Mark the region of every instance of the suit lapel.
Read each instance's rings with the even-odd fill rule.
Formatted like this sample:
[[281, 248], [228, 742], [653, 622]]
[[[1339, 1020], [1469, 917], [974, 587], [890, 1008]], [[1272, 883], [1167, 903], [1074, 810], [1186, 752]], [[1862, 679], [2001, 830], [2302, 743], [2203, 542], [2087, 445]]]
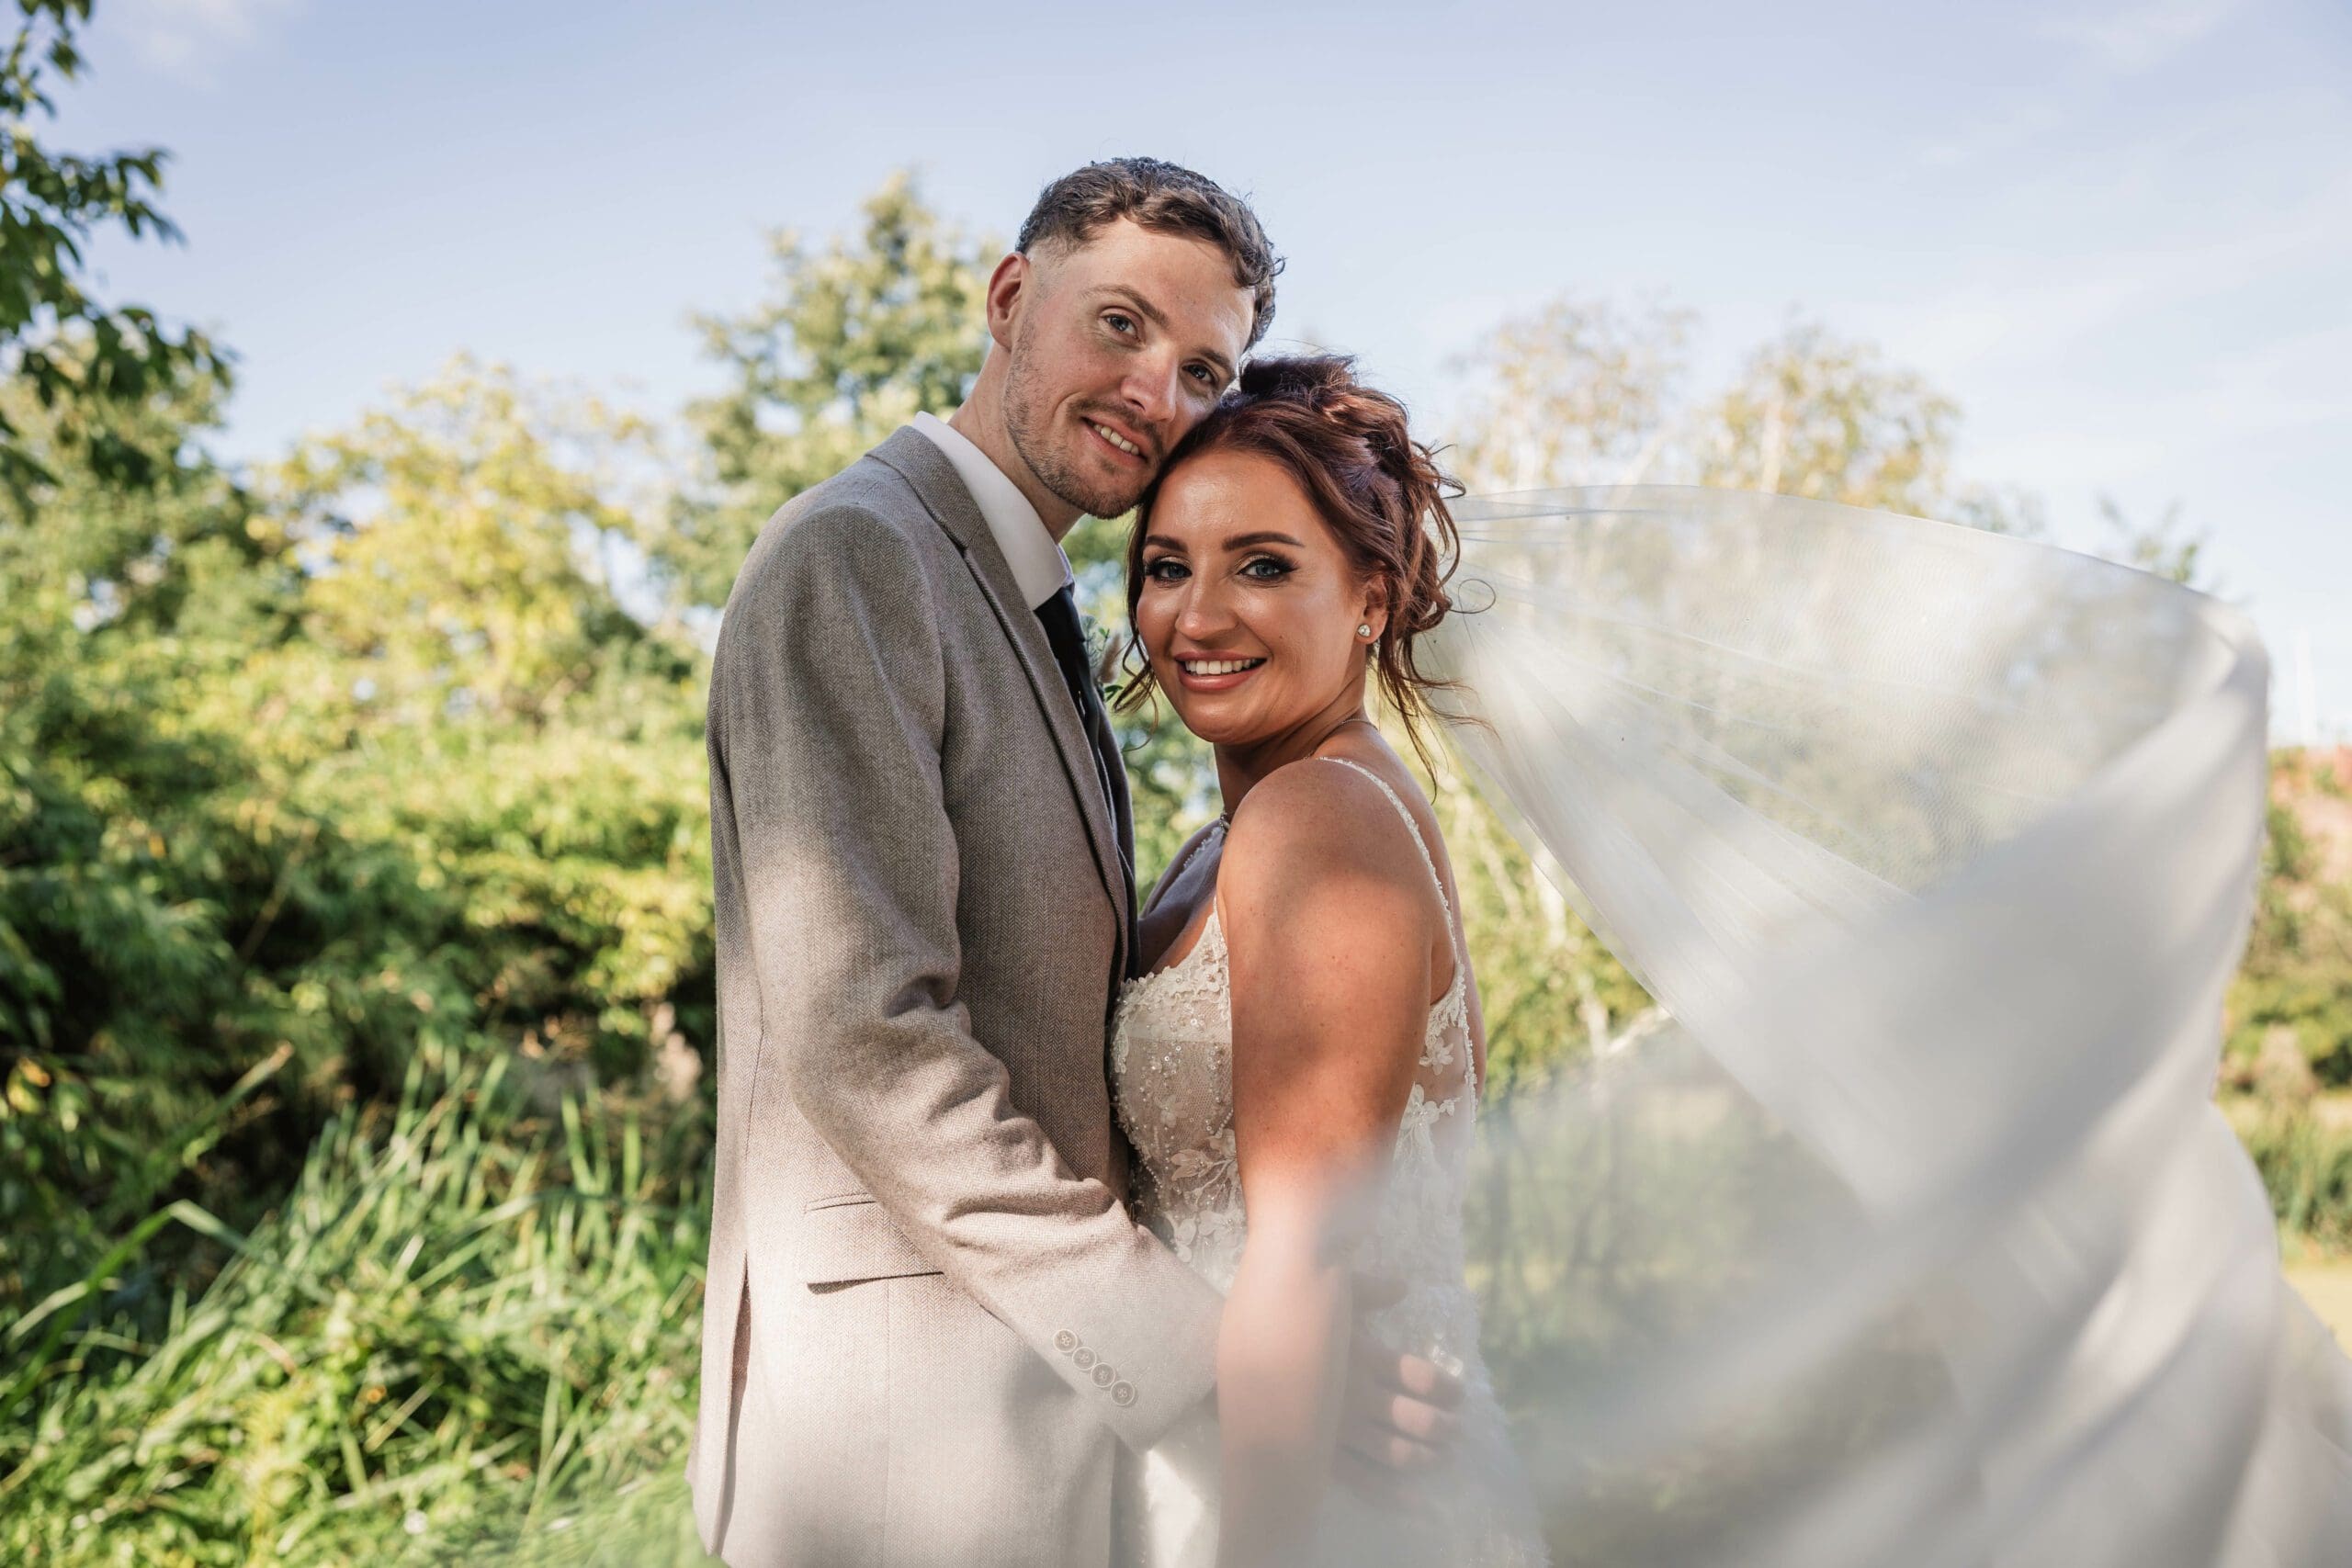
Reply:
[[[1083, 716], [1075, 711], [1043, 625], [1023, 597], [991, 530], [949, 460], [929, 438], [910, 427], [902, 427], [874, 450], [873, 456], [905, 478], [943, 530], [952, 537], [1014, 651], [1052, 736], [1064, 776], [1083, 818], [1102, 885], [1118, 917], [1120, 953], [1114, 973], [1125, 974], [1131, 921], [1119, 829], [1101, 787], [1095, 753]], [[1114, 778], [1114, 792], [1121, 791], [1125, 780]]]
[[[1122, 865], [1122, 893], [1128, 911], [1126, 957], [1131, 965], [1136, 957], [1136, 925], [1137, 891], [1135, 880], [1135, 845], [1132, 801], [1115, 730], [1107, 707], [1097, 694], [1087, 708], [1090, 734], [1099, 734], [1099, 743], [1105, 761], [1113, 821]], [[1132, 976], [1132, 968], [1122, 973]]]

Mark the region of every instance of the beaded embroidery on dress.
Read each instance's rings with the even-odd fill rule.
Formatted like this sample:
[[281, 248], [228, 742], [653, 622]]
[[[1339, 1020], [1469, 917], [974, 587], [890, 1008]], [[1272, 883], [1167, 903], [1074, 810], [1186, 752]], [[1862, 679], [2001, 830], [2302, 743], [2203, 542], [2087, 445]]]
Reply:
[[[1403, 1298], [1366, 1320], [1386, 1343], [1443, 1366], [1464, 1379], [1463, 1431], [1455, 1458], [1428, 1488], [1433, 1506], [1409, 1516], [1371, 1507], [1335, 1485], [1326, 1497], [1315, 1562], [1334, 1564], [1411, 1563], [1434, 1568], [1523, 1568], [1546, 1561], [1532, 1506], [1479, 1349], [1476, 1303], [1464, 1280], [1462, 1215], [1477, 1091], [1467, 1023], [1467, 973], [1443, 886], [1419, 827], [1396, 793], [1374, 773], [1347, 759], [1327, 758], [1373, 781], [1403, 818], [1444, 908], [1454, 959], [1453, 982], [1430, 1011], [1417, 1075], [1398, 1127], [1389, 1179], [1358, 1269], [1402, 1281]], [[1220, 1292], [1231, 1288], [1246, 1233], [1232, 1124], [1230, 979], [1224, 937], [1213, 906], [1195, 946], [1178, 964], [1128, 982], [1114, 1018], [1109, 1057], [1117, 1111], [1136, 1154], [1136, 1216]], [[1141, 1504], [1124, 1523], [1125, 1560], [1147, 1568], [1209, 1568], [1216, 1554], [1217, 1455], [1170, 1443], [1141, 1458], [1134, 1493]]]

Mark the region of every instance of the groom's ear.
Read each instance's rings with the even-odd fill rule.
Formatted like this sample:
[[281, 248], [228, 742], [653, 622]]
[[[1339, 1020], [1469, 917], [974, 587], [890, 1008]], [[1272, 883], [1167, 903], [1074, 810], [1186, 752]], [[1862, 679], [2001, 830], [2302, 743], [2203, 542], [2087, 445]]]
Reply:
[[1013, 251], [1000, 260], [989, 278], [985, 297], [988, 328], [992, 340], [999, 347], [1011, 350], [1020, 313], [1033, 302], [1039, 280], [1037, 270], [1028, 254]]

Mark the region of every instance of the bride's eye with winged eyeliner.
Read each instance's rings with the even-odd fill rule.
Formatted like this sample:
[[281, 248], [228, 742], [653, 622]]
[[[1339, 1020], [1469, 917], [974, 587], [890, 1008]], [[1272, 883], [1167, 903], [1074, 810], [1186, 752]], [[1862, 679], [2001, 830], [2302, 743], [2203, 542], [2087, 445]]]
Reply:
[[[1295, 571], [1295, 565], [1278, 557], [1270, 555], [1257, 555], [1245, 561], [1239, 570], [1239, 574], [1248, 580], [1261, 582], [1278, 581]], [[1261, 566], [1271, 568], [1270, 571], [1261, 573], [1254, 570]]]
[[[1158, 582], [1179, 581], [1185, 570], [1182, 562], [1173, 556], [1160, 556], [1146, 562], [1141, 570], [1147, 580]], [[1172, 569], [1176, 576], [1163, 572], [1162, 568]]]

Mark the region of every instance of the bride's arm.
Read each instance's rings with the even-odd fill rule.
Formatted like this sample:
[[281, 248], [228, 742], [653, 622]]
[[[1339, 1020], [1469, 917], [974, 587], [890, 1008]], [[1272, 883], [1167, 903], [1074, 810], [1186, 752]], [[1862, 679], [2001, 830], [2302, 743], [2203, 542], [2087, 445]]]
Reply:
[[1220, 871], [1217, 901], [1231, 958], [1235, 1134], [1249, 1234], [1218, 1333], [1217, 1396], [1223, 1454], [1221, 1564], [1291, 1563], [1304, 1557], [1333, 1461], [1348, 1357], [1353, 1253], [1369, 1226], [1417, 1065], [1430, 1000], [1431, 930], [1421, 869], [1401, 834], [1383, 832], [1340, 769], [1285, 769], [1253, 788], [1236, 818]]

